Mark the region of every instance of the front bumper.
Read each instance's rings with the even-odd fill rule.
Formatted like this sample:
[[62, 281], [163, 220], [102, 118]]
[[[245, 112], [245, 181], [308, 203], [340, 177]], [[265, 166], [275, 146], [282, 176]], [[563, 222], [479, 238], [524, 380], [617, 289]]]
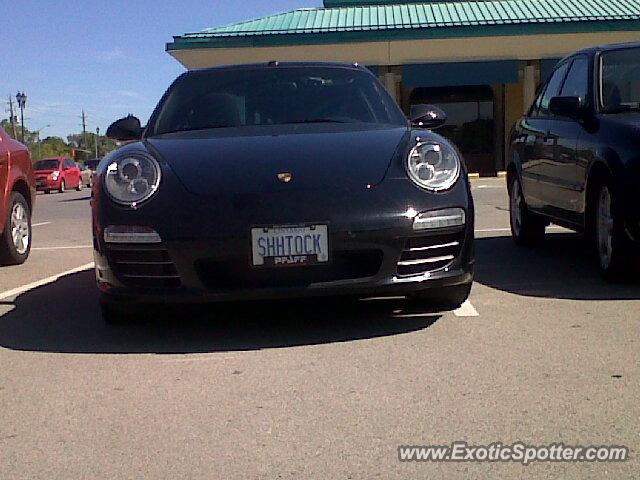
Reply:
[[[428, 194], [405, 182], [390, 180], [375, 188], [328, 198], [325, 192], [289, 192], [284, 199], [280, 194], [264, 194], [250, 202], [246, 197], [204, 199], [187, 192], [177, 184], [169, 201], [168, 196], [155, 198], [139, 210], [124, 209], [114, 205], [101, 193], [99, 182], [94, 182], [93, 209], [94, 231], [94, 253], [97, 283], [105, 299], [116, 302], [183, 303], [337, 295], [375, 296], [400, 295], [458, 285], [469, 285], [473, 279], [473, 205], [466, 182], [462, 180], [450, 191], [443, 194]], [[257, 225], [310, 223], [328, 223], [332, 262], [326, 266], [293, 267], [285, 269], [256, 269], [251, 266], [250, 227]], [[461, 206], [466, 212], [466, 226], [413, 231], [413, 218], [406, 214], [410, 210], [421, 212]], [[151, 227], [161, 235], [162, 244], [106, 244], [102, 235], [107, 225], [137, 225]], [[432, 258], [424, 266], [410, 267], [399, 265], [404, 259]]]
[[36, 190], [39, 191], [58, 190], [61, 186], [61, 178], [55, 181], [51, 179], [41, 178], [36, 178]]

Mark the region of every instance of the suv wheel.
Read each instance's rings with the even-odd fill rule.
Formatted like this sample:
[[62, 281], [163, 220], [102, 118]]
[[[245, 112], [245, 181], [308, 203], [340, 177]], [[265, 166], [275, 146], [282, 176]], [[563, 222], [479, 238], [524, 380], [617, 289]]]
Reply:
[[64, 193], [66, 190], [66, 186], [64, 178], [63, 180], [62, 178], [59, 190], [59, 193]]
[[625, 231], [624, 222], [619, 212], [613, 190], [609, 184], [605, 183], [599, 190], [595, 207], [595, 220], [594, 224], [595, 230], [595, 239], [599, 268], [602, 275], [606, 280], [611, 281], [621, 280], [629, 273], [634, 262], [632, 256], [629, 240]]
[[517, 246], [529, 246], [538, 244], [543, 241], [545, 233], [545, 222], [543, 218], [530, 212], [526, 204], [519, 178], [514, 173], [509, 190], [510, 224], [512, 237]]
[[0, 237], [0, 264], [5, 265], [15, 265], [24, 263], [29, 254], [31, 246], [31, 215], [29, 207], [24, 197], [19, 192], [12, 192], [10, 198], [7, 218], [5, 220], [5, 227], [3, 233]]

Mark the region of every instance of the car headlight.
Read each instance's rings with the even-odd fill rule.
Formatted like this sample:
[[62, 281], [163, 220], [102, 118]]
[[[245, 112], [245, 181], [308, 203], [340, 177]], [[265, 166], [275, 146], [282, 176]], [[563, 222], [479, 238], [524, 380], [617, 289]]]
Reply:
[[419, 143], [410, 151], [407, 161], [407, 171], [411, 180], [419, 186], [432, 191], [439, 191], [448, 189], [456, 182], [460, 174], [461, 166], [461, 161], [455, 150], [450, 146], [444, 143], [426, 142], [424, 143]]
[[56, 181], [58, 179], [60, 172], [58, 171], [53, 171], [51, 175], [53, 181]]
[[135, 153], [115, 157], [107, 166], [104, 181], [105, 190], [114, 201], [120, 204], [133, 206], [150, 198], [158, 189], [161, 177], [161, 170], [159, 164], [152, 156], [142, 153]]

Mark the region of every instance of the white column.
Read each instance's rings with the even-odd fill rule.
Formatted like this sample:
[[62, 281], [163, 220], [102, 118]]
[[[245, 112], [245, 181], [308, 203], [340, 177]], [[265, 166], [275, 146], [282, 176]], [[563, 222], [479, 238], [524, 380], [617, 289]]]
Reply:
[[384, 75], [384, 83], [385, 87], [389, 93], [394, 99], [394, 100], [398, 101], [397, 94], [397, 77], [395, 73], [391, 72], [386, 72]]

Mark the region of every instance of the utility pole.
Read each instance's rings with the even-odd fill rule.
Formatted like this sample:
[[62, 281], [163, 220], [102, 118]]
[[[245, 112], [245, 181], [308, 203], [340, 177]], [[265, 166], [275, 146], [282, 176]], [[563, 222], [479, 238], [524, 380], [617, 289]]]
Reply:
[[85, 150], [84, 154], [85, 158], [85, 162], [87, 159], [87, 155], [86, 151], [88, 146], [87, 142], [86, 131], [86, 118], [84, 110], [82, 110], [82, 118], [83, 138], [83, 149]]
[[10, 117], [10, 123], [12, 128], [13, 134], [13, 139], [17, 138], [17, 134], [15, 122], [14, 109], [13, 104], [13, 100], [11, 95], [9, 95], [9, 99]]

